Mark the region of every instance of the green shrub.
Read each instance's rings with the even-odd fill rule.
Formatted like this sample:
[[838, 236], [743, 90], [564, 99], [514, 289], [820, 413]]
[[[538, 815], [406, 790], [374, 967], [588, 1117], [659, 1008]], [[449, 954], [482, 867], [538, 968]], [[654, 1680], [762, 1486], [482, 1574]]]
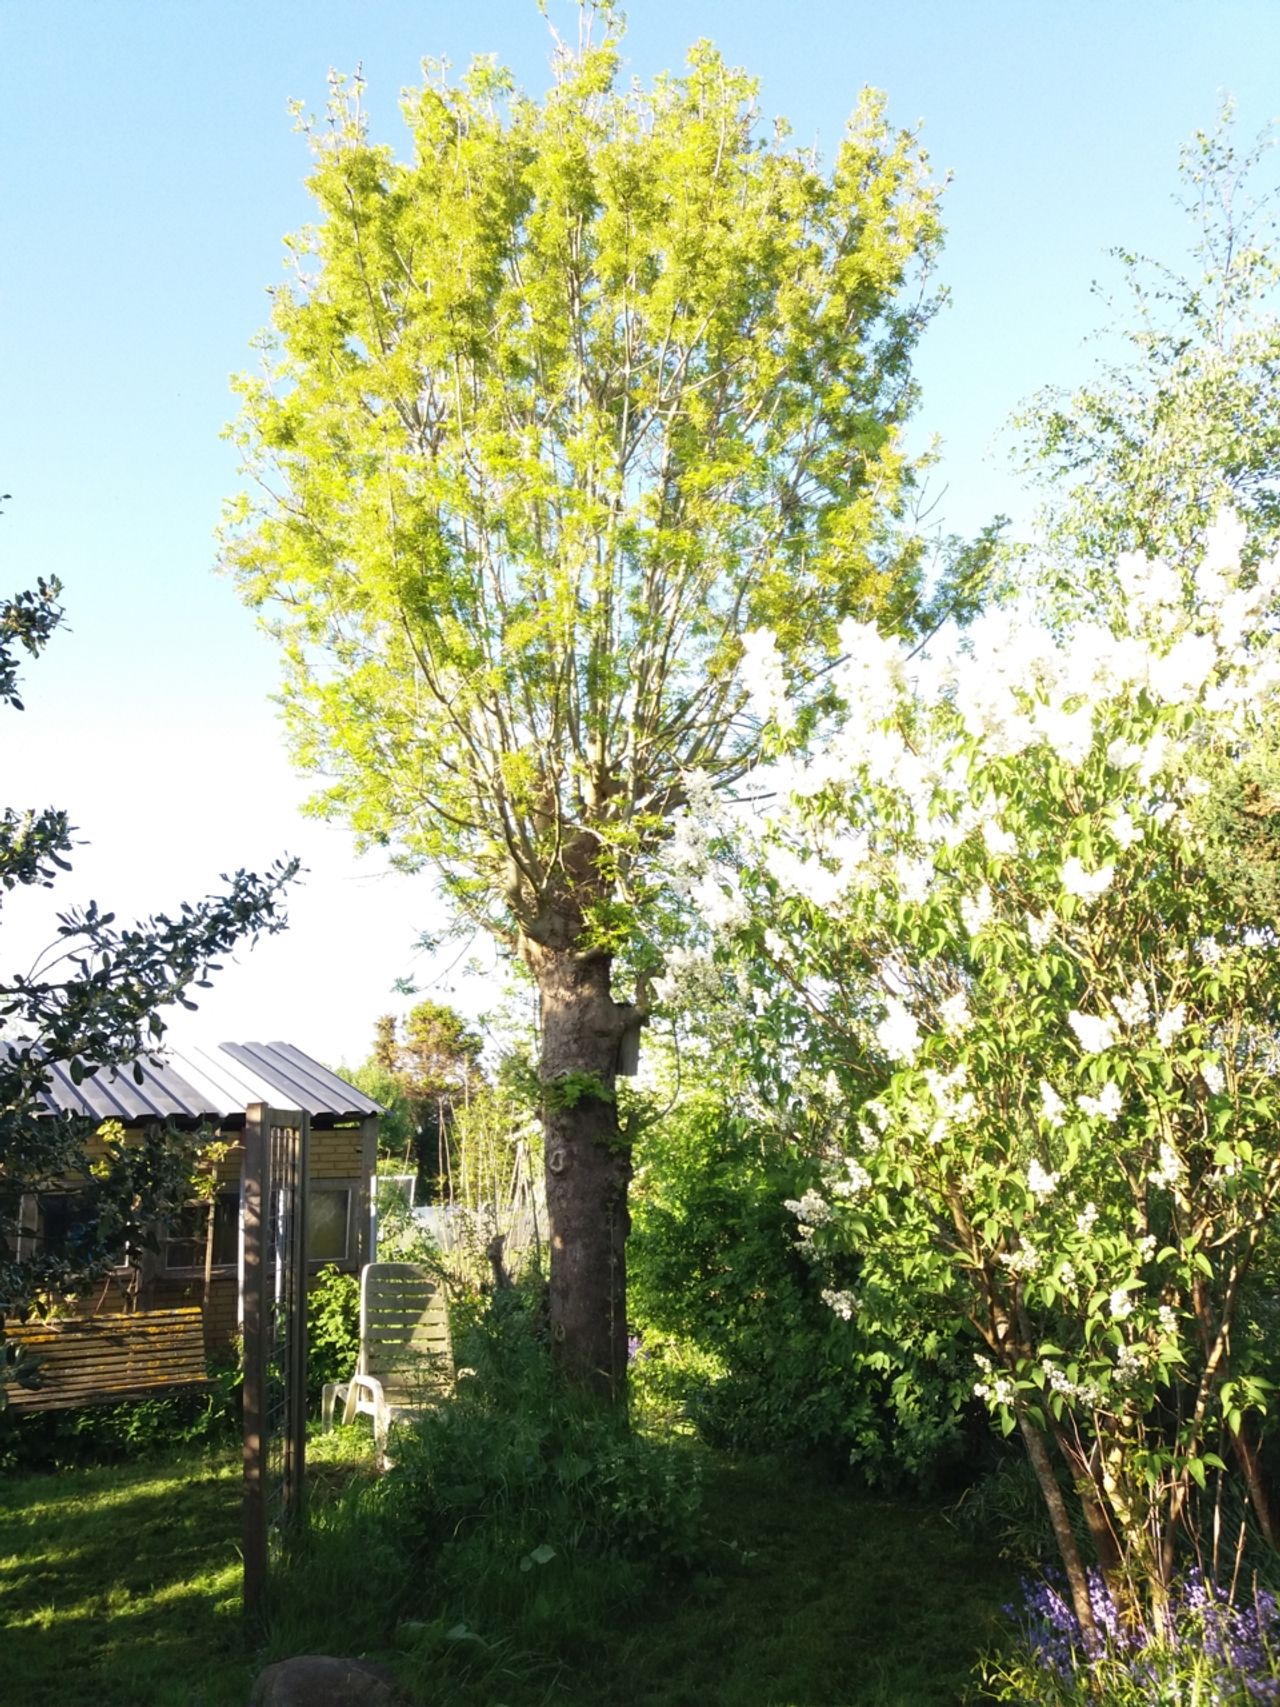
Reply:
[[[801, 1452], [852, 1465], [876, 1483], [918, 1485], [946, 1478], [965, 1454], [963, 1418], [973, 1377], [959, 1349], [930, 1364], [909, 1359], [896, 1347], [866, 1342], [855, 1322], [843, 1320], [821, 1298], [824, 1284], [795, 1246], [795, 1217], [783, 1206], [813, 1183], [813, 1162], [705, 1095], [692, 1097], [645, 1135], [634, 1195], [634, 1226], [629, 1246], [630, 1313], [639, 1338], [633, 1372], [642, 1402], [664, 1411], [676, 1403], [710, 1445], [737, 1450]], [[858, 1277], [851, 1258], [848, 1285]]]
[[40, 1469], [82, 1466], [167, 1452], [180, 1445], [216, 1445], [233, 1439], [240, 1426], [240, 1395], [242, 1372], [238, 1362], [225, 1361], [210, 1363], [208, 1384], [111, 1404], [87, 1405], [79, 1408], [25, 1413], [11, 1407], [0, 1412], [0, 1469]]
[[392, 1435], [393, 1468], [376, 1489], [422, 1589], [423, 1640], [430, 1648], [461, 1625], [491, 1641], [512, 1642], [525, 1657], [550, 1656], [570, 1642], [585, 1643], [610, 1615], [650, 1593], [661, 1579], [684, 1571], [700, 1546], [701, 1472], [697, 1455], [689, 1446], [658, 1443], [630, 1431], [626, 1420], [560, 1383], [551, 1365], [540, 1285], [536, 1282], [459, 1304], [453, 1329], [460, 1374], [455, 1398]]
[[355, 1369], [359, 1350], [359, 1326], [360, 1284], [357, 1275], [343, 1273], [331, 1265], [322, 1268], [312, 1283], [308, 1299], [308, 1398], [312, 1410], [325, 1383], [347, 1380]]

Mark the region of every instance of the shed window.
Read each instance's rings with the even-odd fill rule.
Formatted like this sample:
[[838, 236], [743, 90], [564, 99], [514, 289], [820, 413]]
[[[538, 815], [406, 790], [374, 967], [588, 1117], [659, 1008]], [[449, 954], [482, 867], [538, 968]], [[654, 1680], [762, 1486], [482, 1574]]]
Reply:
[[[164, 1252], [165, 1270], [203, 1269], [205, 1265], [209, 1207], [207, 1200], [186, 1204], [171, 1222]], [[218, 1193], [214, 1201], [213, 1242], [212, 1261], [214, 1267], [234, 1267], [238, 1260], [239, 1230], [239, 1192], [233, 1190]]]
[[86, 1192], [41, 1193], [37, 1198], [38, 1216], [35, 1237], [39, 1254], [73, 1261], [85, 1259], [92, 1253], [97, 1237], [97, 1226], [90, 1195]]
[[310, 1188], [308, 1208], [308, 1257], [313, 1262], [327, 1262], [344, 1263], [351, 1260], [352, 1238], [352, 1209], [356, 1194], [349, 1184], [333, 1185], [313, 1181]]

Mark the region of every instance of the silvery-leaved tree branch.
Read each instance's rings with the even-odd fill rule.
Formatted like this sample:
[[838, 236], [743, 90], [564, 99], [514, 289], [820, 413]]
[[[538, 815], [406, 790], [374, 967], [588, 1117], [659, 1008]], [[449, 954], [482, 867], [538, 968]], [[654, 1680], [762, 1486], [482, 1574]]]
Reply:
[[[242, 378], [238, 438], [250, 487], [229, 514], [224, 561], [282, 643], [285, 710], [297, 762], [327, 779], [316, 807], [439, 876], [456, 907], [517, 950], [538, 983], [552, 1243], [552, 1329], [567, 1367], [615, 1396], [624, 1384], [627, 1151], [613, 1102], [619, 1038], [644, 1015], [644, 976], [657, 965], [646, 871], [693, 771], [724, 789], [745, 773], [759, 745], [740, 670], [743, 632], [767, 622], [788, 660], [808, 674], [828, 661], [836, 622], [849, 613], [905, 622], [919, 596], [921, 544], [901, 525], [916, 474], [899, 431], [913, 401], [909, 356], [931, 309], [921, 283], [940, 240], [935, 191], [914, 137], [888, 128], [880, 96], [865, 94], [830, 167], [758, 129], [754, 83], [701, 42], [681, 74], [622, 89], [614, 35], [557, 58], [554, 86], [536, 102], [486, 60], [455, 84], [433, 63], [403, 106], [413, 146], [403, 161], [369, 138], [356, 82], [335, 78], [327, 119], [309, 123], [319, 223], [290, 242], [295, 277], [277, 292], [262, 376]], [[635, 1001], [616, 1001], [611, 974], [620, 955], [639, 980]]]
[[1111, 589], [1110, 567], [1121, 552], [1138, 549], [1192, 561], [1217, 510], [1228, 504], [1249, 523], [1250, 550], [1263, 555], [1280, 539], [1280, 266], [1277, 244], [1276, 130], [1272, 126], [1248, 146], [1239, 144], [1229, 101], [1211, 130], [1197, 132], [1181, 151], [1179, 200], [1192, 234], [1187, 266], [1181, 267], [1122, 249], [1113, 252], [1123, 271], [1125, 305], [1107, 331], [1108, 358], [1075, 390], [1048, 387], [1031, 399], [1015, 423], [1020, 432], [1022, 467], [1045, 491], [1041, 553], [1059, 599], [1075, 610]]

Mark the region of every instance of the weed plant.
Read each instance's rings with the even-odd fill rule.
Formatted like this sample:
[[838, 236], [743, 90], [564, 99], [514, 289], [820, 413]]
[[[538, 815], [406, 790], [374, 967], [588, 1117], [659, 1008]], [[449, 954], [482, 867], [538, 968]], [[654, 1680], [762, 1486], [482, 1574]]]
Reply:
[[[993, 1547], [1001, 1558], [1011, 1561], [1031, 1574], [1058, 1560], [1057, 1546], [1043, 1497], [1033, 1471], [1018, 1442], [1013, 1450], [1006, 1450], [986, 1473], [976, 1479], [947, 1510], [948, 1519], [959, 1534], [975, 1545]], [[1078, 1511], [1074, 1513], [1078, 1541], [1087, 1557], [1089, 1543], [1083, 1520]]]
[[0, 1411], [0, 1471], [62, 1469], [140, 1459], [190, 1446], [221, 1450], [235, 1439], [240, 1426], [241, 1371], [238, 1363], [224, 1362], [211, 1365], [207, 1385], [116, 1403], [28, 1413], [13, 1406]]
[[691, 1565], [700, 1544], [701, 1461], [678, 1443], [656, 1441], [630, 1431], [622, 1418], [560, 1382], [552, 1368], [541, 1326], [540, 1290], [533, 1287], [499, 1291], [486, 1309], [464, 1312], [455, 1332], [461, 1370], [455, 1399], [401, 1432], [394, 1449], [396, 1464], [379, 1489], [409, 1553], [430, 1571], [433, 1593], [429, 1619], [477, 1632], [510, 1634], [526, 1650], [586, 1641], [605, 1609], [615, 1615]]
[[356, 1275], [342, 1272], [332, 1264], [320, 1270], [311, 1283], [308, 1296], [308, 1402], [313, 1411], [326, 1383], [346, 1381], [355, 1369], [359, 1350], [360, 1281]]

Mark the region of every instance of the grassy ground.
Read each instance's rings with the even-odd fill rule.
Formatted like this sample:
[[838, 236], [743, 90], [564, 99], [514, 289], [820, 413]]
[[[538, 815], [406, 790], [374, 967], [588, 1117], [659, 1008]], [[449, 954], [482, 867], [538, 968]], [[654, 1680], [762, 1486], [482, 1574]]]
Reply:
[[[245, 1652], [239, 1623], [238, 1474], [235, 1464], [192, 1454], [155, 1463], [0, 1479], [0, 1695], [33, 1707], [244, 1707], [250, 1679], [263, 1660], [290, 1651], [366, 1652], [392, 1661], [422, 1689], [422, 1700], [459, 1707], [783, 1707], [943, 1707], [964, 1699], [975, 1655], [993, 1639], [998, 1606], [1012, 1587], [1008, 1569], [958, 1538], [935, 1509], [873, 1500], [757, 1463], [709, 1466], [706, 1500], [711, 1540], [704, 1569], [616, 1622], [575, 1633], [572, 1652], [521, 1652], [484, 1632], [460, 1634], [467, 1608], [428, 1604], [430, 1590], [410, 1591], [397, 1635], [376, 1593], [347, 1599], [343, 1620], [334, 1617], [331, 1582], [307, 1586], [261, 1653]], [[320, 1463], [316, 1479], [333, 1487], [341, 1473]]]

